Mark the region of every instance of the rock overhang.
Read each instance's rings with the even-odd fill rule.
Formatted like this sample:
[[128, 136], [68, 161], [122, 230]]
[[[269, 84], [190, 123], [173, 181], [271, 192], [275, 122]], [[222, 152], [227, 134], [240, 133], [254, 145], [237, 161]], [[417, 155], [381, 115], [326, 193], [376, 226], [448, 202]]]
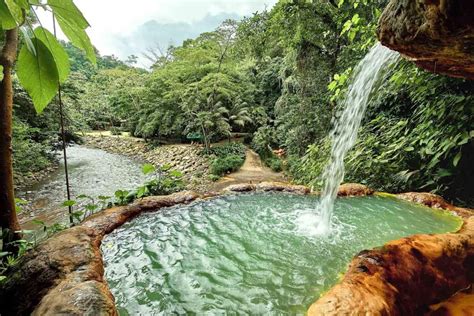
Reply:
[[397, 51], [420, 67], [432, 72], [446, 75], [474, 80], [474, 0], [391, 0], [385, 9], [380, 19], [377, 34], [380, 41], [383, 45]]

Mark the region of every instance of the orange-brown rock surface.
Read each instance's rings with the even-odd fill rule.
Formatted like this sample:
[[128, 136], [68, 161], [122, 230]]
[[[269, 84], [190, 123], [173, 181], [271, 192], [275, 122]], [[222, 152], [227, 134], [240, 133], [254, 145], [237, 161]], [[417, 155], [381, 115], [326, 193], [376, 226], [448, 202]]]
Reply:
[[450, 298], [445, 301], [441, 303], [430, 306], [430, 311], [426, 314], [429, 316], [469, 316], [474, 314], [474, 289], [472, 285], [470, 287], [457, 293]]
[[[462, 301], [464, 308], [472, 303], [472, 296], [452, 296], [458, 292], [470, 286], [474, 281], [474, 214], [470, 210], [454, 207], [436, 195], [425, 193], [408, 193], [398, 195], [397, 197], [429, 206], [457, 212], [464, 218], [465, 224], [458, 233], [431, 235], [416, 235], [387, 243], [381, 248], [362, 252], [355, 257], [351, 263], [347, 272], [341, 282], [335, 286], [309, 308], [308, 315], [423, 315], [431, 312], [435, 315], [452, 315], [440, 312], [462, 308], [455, 303]], [[446, 301], [437, 307], [440, 314], [436, 314], [435, 307], [431, 305]]]
[[339, 186], [338, 191], [338, 196], [342, 197], [357, 196], [366, 196], [374, 194], [374, 190], [364, 185], [355, 183], [347, 183]]
[[449, 203], [441, 197], [437, 195], [431, 193], [409, 192], [405, 193], [397, 194], [396, 197], [407, 201], [416, 203], [424, 205], [428, 207], [439, 209], [446, 210], [454, 212], [460, 216], [464, 218], [468, 218], [474, 215], [473, 211], [469, 209], [457, 207]]
[[200, 197], [196, 193], [187, 191], [165, 196], [144, 198], [128, 206], [111, 208], [92, 216], [80, 225], [66, 230], [51, 237], [21, 258], [20, 262], [9, 271], [9, 278], [0, 288], [0, 315], [6, 315], [117, 315], [113, 297], [104, 278], [104, 270], [100, 247], [103, 236], [132, 218], [143, 212], [151, 211], [181, 203], [188, 203]]
[[383, 45], [399, 52], [408, 57], [421, 67], [433, 72], [444, 74], [455, 77], [474, 79], [474, 0], [391, 0], [385, 9], [379, 22], [378, 36]]
[[287, 183], [281, 182], [262, 182], [258, 184], [257, 183], [256, 188], [257, 190], [266, 191], [277, 191], [293, 193], [300, 194], [306, 194], [310, 193], [310, 189], [308, 187], [301, 185], [292, 185]]
[[[362, 252], [354, 258], [344, 279], [309, 308], [308, 315], [418, 315], [431, 312], [434, 316], [447, 311], [461, 311], [472, 306], [472, 294], [463, 292], [453, 296], [458, 291], [466, 288], [474, 282], [474, 218], [470, 210], [456, 208], [435, 195], [419, 193], [406, 193], [397, 197], [431, 206], [460, 212], [466, 222], [460, 232], [451, 234], [431, 235], [419, 235], [390, 242], [381, 248]], [[202, 196], [192, 192], [181, 192], [167, 196], [144, 198], [128, 206], [111, 208], [90, 217], [80, 225], [64, 231], [50, 238], [26, 254], [9, 272], [9, 279], [0, 286], [0, 315], [117, 315], [113, 297], [104, 278], [104, 271], [100, 248], [103, 236], [143, 212], [153, 211], [180, 203], [189, 203]], [[285, 191], [303, 194], [309, 193], [309, 188], [279, 183], [263, 183], [252, 187], [237, 188], [241, 190], [255, 189], [267, 191]], [[356, 187], [366, 192], [367, 188], [353, 185], [344, 189], [352, 194]]]

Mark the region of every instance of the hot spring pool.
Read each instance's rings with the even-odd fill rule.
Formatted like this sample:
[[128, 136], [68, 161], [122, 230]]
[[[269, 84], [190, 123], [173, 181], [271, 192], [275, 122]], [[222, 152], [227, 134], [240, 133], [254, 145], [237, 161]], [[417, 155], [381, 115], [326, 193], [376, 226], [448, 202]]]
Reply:
[[121, 315], [143, 315], [196, 313], [201, 314], [220, 314], [227, 312], [258, 314], [278, 313], [303, 314], [322, 292], [334, 285], [345, 270], [351, 258], [360, 251], [382, 245], [388, 241], [417, 233], [442, 233], [457, 230], [462, 220], [450, 214], [390, 198], [368, 197], [338, 199], [336, 203], [332, 233], [324, 238], [313, 234], [316, 218], [312, 214], [317, 198], [313, 196], [302, 196], [278, 193], [253, 193], [220, 197], [210, 200], [163, 209], [159, 212], [143, 215], [119, 228], [104, 239], [102, 248], [106, 269], [105, 276], [116, 299], [117, 307]]

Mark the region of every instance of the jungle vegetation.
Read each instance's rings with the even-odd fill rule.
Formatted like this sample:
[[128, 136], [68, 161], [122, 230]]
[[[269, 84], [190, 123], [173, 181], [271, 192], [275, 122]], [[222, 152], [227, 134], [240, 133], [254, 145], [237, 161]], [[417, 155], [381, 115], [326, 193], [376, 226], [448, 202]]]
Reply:
[[[70, 133], [99, 129], [125, 131], [147, 140], [185, 142], [190, 141], [190, 135], [198, 135], [209, 151], [211, 142], [229, 139], [233, 133], [245, 133], [247, 143], [260, 154], [265, 161], [276, 169], [283, 169], [297, 182], [319, 188], [330, 142], [328, 138], [333, 116], [337, 116], [354, 67], [376, 41], [375, 31], [378, 19], [387, 1], [347, 0], [281, 0], [272, 9], [254, 14], [239, 21], [227, 20], [217, 29], [161, 51], [151, 49], [146, 56], [154, 63], [150, 70], [137, 67], [135, 55], [122, 62], [114, 56], [101, 56], [98, 51], [77, 45], [74, 40], [59, 43], [66, 56], [71, 72], [63, 81], [63, 96], [67, 129]], [[432, 191], [458, 203], [472, 205], [474, 196], [474, 82], [430, 73], [402, 60], [373, 97], [364, 121], [357, 144], [348, 156], [346, 180], [366, 184], [376, 189], [390, 192], [409, 191]], [[17, 69], [17, 75], [12, 78], [14, 90], [13, 115], [13, 143], [15, 173], [28, 172], [43, 168], [54, 160], [53, 154], [59, 131], [57, 107], [53, 104], [36, 116], [34, 102], [21, 83], [21, 71]], [[275, 149], [284, 149], [286, 154], [283, 160], [273, 155]], [[5, 47], [7, 32], [1, 31], [0, 42]], [[50, 100], [41, 105], [41, 111]], [[96, 66], [89, 60], [97, 60]]]
[[[67, 83], [67, 110], [73, 130], [116, 128], [147, 139], [185, 142], [190, 134], [202, 134], [205, 143], [226, 139], [232, 133], [247, 133], [246, 141], [276, 170], [283, 168], [298, 182], [318, 188], [329, 146], [328, 135], [332, 125], [332, 118], [337, 115], [350, 79], [352, 69], [376, 42], [375, 31], [378, 18], [387, 1], [281, 1], [271, 10], [257, 13], [240, 21], [225, 20], [218, 29], [188, 40], [178, 47], [169, 47], [166, 51], [148, 55], [154, 62], [149, 72], [135, 66], [133, 56], [125, 63], [110, 56], [98, 57], [99, 68], [92, 68], [83, 53], [72, 46], [67, 46], [73, 71]], [[360, 133], [359, 141], [347, 159], [346, 181], [358, 182], [389, 192], [420, 190], [435, 192], [459, 203], [472, 204], [474, 195], [474, 167], [472, 163], [474, 152], [474, 82], [466, 80], [451, 78], [426, 72], [402, 60], [372, 99]], [[287, 153], [283, 162], [271, 151], [283, 148]]]

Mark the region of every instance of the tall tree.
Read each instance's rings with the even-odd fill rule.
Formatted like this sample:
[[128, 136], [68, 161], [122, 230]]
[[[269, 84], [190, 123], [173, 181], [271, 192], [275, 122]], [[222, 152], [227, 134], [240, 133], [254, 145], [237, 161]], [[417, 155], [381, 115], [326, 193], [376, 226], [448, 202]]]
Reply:
[[30, 13], [36, 15], [35, 10], [41, 8], [50, 11], [64, 33], [74, 45], [84, 50], [89, 59], [95, 63], [95, 51], [85, 30], [89, 25], [83, 15], [71, 0], [47, 0], [45, 4], [41, 1], [12, 0], [8, 1], [0, 0], [0, 30], [5, 38], [0, 57], [0, 67], [2, 71], [0, 90], [0, 225], [2, 229], [4, 248], [14, 250], [13, 242], [21, 236], [19, 223], [16, 215], [13, 183], [12, 130], [13, 89], [12, 78], [13, 67], [17, 58], [18, 32], [22, 30], [24, 43], [20, 51], [16, 65], [16, 73], [21, 84], [31, 97], [38, 113], [42, 112], [55, 96], [60, 86], [68, 77], [70, 70], [68, 55], [52, 33], [41, 26], [34, 28], [29, 17]]
[[0, 66], [3, 70], [3, 79], [0, 85], [0, 224], [1, 228], [8, 227], [9, 231], [5, 232], [5, 240], [8, 242], [19, 238], [19, 234], [20, 226], [16, 215], [14, 194], [13, 177], [12, 140], [12, 118], [13, 96], [12, 69], [16, 59], [18, 40], [18, 29], [14, 28], [5, 32], [5, 41], [0, 58]]

